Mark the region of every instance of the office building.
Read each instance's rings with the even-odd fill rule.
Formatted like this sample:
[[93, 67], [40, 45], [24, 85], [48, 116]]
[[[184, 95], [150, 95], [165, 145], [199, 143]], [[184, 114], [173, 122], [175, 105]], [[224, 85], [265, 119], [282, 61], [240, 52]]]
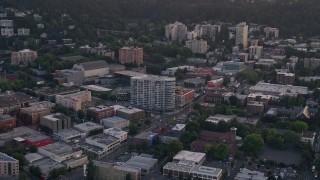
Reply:
[[71, 118], [61, 113], [55, 113], [57, 114], [46, 115], [48, 116], [43, 116], [40, 121], [40, 123], [41, 125], [46, 127], [50, 129], [53, 133], [63, 129], [67, 129], [71, 127], [72, 127], [71, 120]]
[[242, 44], [244, 48], [247, 48], [248, 46], [248, 25], [244, 22], [242, 22], [236, 25], [236, 44], [234, 45], [237, 45]]
[[290, 85], [294, 84], [295, 80], [295, 74], [293, 73], [277, 72], [276, 78], [278, 83], [281, 84], [285, 84], [283, 85], [290, 84]]
[[132, 107], [131, 106], [127, 107], [122, 106], [118, 105], [113, 105], [115, 106], [111, 106], [115, 109], [115, 115], [122, 118], [129, 120], [132, 123], [136, 123], [143, 122], [146, 118], [146, 114], [144, 110]]
[[175, 91], [176, 106], [179, 107], [183, 107], [190, 104], [194, 99], [195, 97], [195, 91], [192, 89], [181, 88], [177, 88]]
[[64, 95], [56, 95], [56, 103], [68, 108], [71, 108], [76, 111], [80, 110], [84, 104], [91, 101], [91, 92], [89, 91], [81, 91], [76, 93]]
[[176, 22], [172, 24], [170, 24], [165, 26], [165, 35], [167, 40], [172, 41], [177, 41], [181, 42], [181, 41], [186, 39], [187, 33], [187, 26], [180, 22]]
[[0, 128], [3, 129], [11, 129], [16, 127], [16, 118], [9, 115], [1, 115], [0, 113]]
[[18, 35], [21, 36], [29, 36], [30, 32], [30, 29], [26, 28], [18, 28], [17, 31], [18, 31]]
[[87, 137], [88, 136], [90, 135], [92, 131], [100, 131], [102, 132], [104, 128], [103, 127], [103, 126], [89, 121], [87, 122], [86, 122], [79, 124], [74, 125], [74, 129], [84, 133], [85, 133]]
[[113, 116], [115, 115], [115, 111], [113, 107], [109, 106], [108, 106], [98, 105], [100, 106], [92, 107], [88, 108], [87, 111], [87, 115], [88, 117], [93, 119], [96, 120], [100, 120], [104, 118]]
[[143, 62], [143, 48], [133, 47], [124, 47], [119, 50], [119, 60], [120, 64], [132, 64], [141, 65]]
[[131, 77], [131, 104], [140, 108], [144, 109], [148, 111], [173, 111], [175, 108], [175, 82], [176, 82], [175, 78], [150, 75], [144, 75], [146, 76]]
[[11, 157], [5, 154], [0, 152], [0, 179], [2, 178], [6, 179], [6, 178], [10, 179], [10, 177], [13, 177], [18, 178], [19, 174], [19, 162], [18, 160]]
[[200, 54], [205, 54], [207, 52], [208, 48], [207, 41], [203, 40], [200, 40], [194, 39], [192, 40], [186, 41], [185, 46], [191, 50], [193, 52], [191, 53]]
[[132, 180], [141, 180], [141, 169], [136, 167], [129, 167], [118, 165], [113, 164], [115, 163], [109, 163], [102, 161], [92, 161], [94, 162], [95, 172], [95, 177], [97, 180], [116, 179], [125, 179], [129, 176], [128, 175], [130, 176]]
[[105, 128], [121, 128], [119, 129], [127, 128], [129, 126], [130, 122], [129, 120], [116, 116], [111, 117], [105, 118], [100, 120], [101, 124], [103, 124]]
[[21, 64], [26, 65], [32, 64], [37, 58], [38, 57], [38, 53], [36, 51], [28, 50], [30, 49], [26, 49], [19, 51], [15, 52], [11, 52], [11, 64], [17, 65]]
[[168, 162], [163, 168], [163, 175], [179, 179], [189, 179], [189, 178], [193, 179], [214, 180], [221, 180], [222, 178], [222, 169], [205, 166], [197, 165], [193, 163], [195, 162], [182, 160], [183, 161], [177, 162], [179, 163], [173, 162]]
[[85, 132], [81, 132], [77, 130], [70, 128], [68, 129], [63, 129], [58, 131], [54, 133], [53, 132], [53, 137], [54, 137], [61, 140], [65, 142], [72, 142], [86, 137], [86, 133]]
[[197, 165], [201, 165], [205, 162], [206, 158], [206, 154], [204, 153], [199, 152], [195, 152], [184, 150], [183, 150], [179, 152], [173, 157], [173, 162], [179, 163], [177, 162], [184, 160], [193, 162]]

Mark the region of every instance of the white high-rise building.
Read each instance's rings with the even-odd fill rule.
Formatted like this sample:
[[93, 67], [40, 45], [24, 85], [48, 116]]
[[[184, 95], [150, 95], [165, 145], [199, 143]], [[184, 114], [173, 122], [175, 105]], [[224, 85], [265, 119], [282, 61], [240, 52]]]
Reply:
[[190, 40], [185, 42], [186, 47], [190, 49], [192, 52], [193, 53], [205, 54], [207, 51], [208, 50], [207, 41], [202, 40], [198, 40], [194, 39], [195, 40]]
[[150, 111], [171, 111], [175, 109], [175, 87], [176, 79], [174, 78], [163, 76], [146, 75], [142, 76], [131, 77], [131, 104], [140, 108]]
[[185, 39], [187, 35], [187, 28], [183, 23], [179, 22], [174, 22], [176, 23], [170, 24], [165, 26], [165, 35], [168, 40], [175, 41], [181, 41]]
[[243, 47], [246, 48], [248, 47], [248, 25], [244, 22], [242, 22], [236, 25], [236, 45], [243, 44]]

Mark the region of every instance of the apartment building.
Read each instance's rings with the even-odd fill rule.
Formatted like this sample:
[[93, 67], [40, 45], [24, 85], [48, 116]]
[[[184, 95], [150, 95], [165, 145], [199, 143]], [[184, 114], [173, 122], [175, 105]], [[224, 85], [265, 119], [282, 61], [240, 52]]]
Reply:
[[236, 25], [236, 42], [235, 46], [236, 45], [242, 44], [244, 48], [247, 48], [248, 46], [248, 24], [247, 26], [246, 22], [242, 22]]
[[119, 50], [119, 60], [120, 64], [132, 64], [141, 65], [143, 62], [143, 48], [133, 47], [124, 47]]
[[208, 48], [207, 41], [203, 40], [200, 40], [194, 39], [192, 40], [186, 41], [185, 46], [191, 50], [193, 54], [194, 53], [201, 54], [205, 54], [207, 52]]
[[256, 60], [262, 58], [263, 52], [263, 46], [250, 46], [249, 49], [249, 57], [250, 59], [254, 59]]
[[175, 109], [175, 87], [176, 79], [174, 78], [161, 76], [147, 75], [143, 76], [133, 77], [132, 76], [130, 85], [131, 87], [131, 104], [140, 108], [150, 111], [171, 111]]
[[92, 107], [88, 108], [87, 111], [87, 115], [88, 117], [93, 119], [95, 120], [99, 120], [105, 118], [110, 117], [115, 115], [115, 112], [114, 107], [108, 106], [98, 105], [100, 106]]
[[220, 25], [215, 25], [207, 24], [203, 24], [205, 25], [201, 25], [200, 30], [201, 28], [201, 36], [212, 37], [216, 37], [216, 35], [218, 35], [220, 31], [221, 27]]
[[57, 114], [46, 115], [48, 116], [43, 116], [40, 121], [40, 124], [49, 128], [52, 132], [56, 132], [60, 130], [65, 129], [72, 127], [71, 118], [61, 113], [55, 113]]
[[118, 105], [114, 105], [115, 113], [116, 116], [129, 120], [132, 123], [137, 123], [142, 122], [146, 119], [146, 115], [145, 110], [132, 107], [131, 106], [127, 107], [122, 106]]
[[294, 84], [295, 80], [295, 74], [293, 73], [277, 72], [276, 78], [278, 83], [281, 84], [292, 84], [290, 85]]
[[0, 113], [0, 128], [7, 129], [11, 129], [16, 127], [16, 118], [9, 115], [1, 115]]
[[11, 157], [5, 154], [0, 152], [0, 179], [8, 177], [10, 179], [9, 177], [14, 177], [18, 178], [19, 174], [19, 162], [18, 160]]
[[194, 100], [195, 96], [195, 91], [192, 89], [181, 88], [177, 88], [175, 91], [176, 96], [175, 100], [176, 98], [176, 106], [179, 107], [183, 107], [189, 104]]
[[180, 22], [176, 22], [172, 24], [170, 24], [165, 26], [165, 35], [167, 39], [167, 40], [174, 41], [178, 41], [180, 42], [186, 38], [188, 32], [187, 30], [187, 26]]
[[18, 65], [22, 63], [24, 65], [28, 65], [29, 63], [33, 63], [37, 58], [38, 57], [38, 53], [36, 51], [28, 50], [30, 49], [26, 49], [16, 52], [11, 52], [11, 64]]
[[80, 110], [85, 103], [91, 101], [91, 92], [89, 91], [81, 91], [76, 93], [64, 95], [56, 95], [56, 103], [61, 105], [65, 107], [74, 109], [76, 111]]
[[264, 28], [265, 37], [268, 38], [278, 38], [279, 36], [279, 29], [277, 28], [268, 27]]

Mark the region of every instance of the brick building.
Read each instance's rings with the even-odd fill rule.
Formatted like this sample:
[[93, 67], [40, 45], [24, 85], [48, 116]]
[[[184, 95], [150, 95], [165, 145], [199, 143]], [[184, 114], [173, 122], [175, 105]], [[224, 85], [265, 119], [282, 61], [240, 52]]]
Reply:
[[89, 118], [93, 118], [94, 120], [98, 120], [108, 117], [114, 116], [115, 114], [115, 112], [114, 107], [102, 106], [101, 104], [100, 106], [92, 107], [88, 108], [87, 111], [87, 115]]
[[294, 84], [295, 80], [295, 74], [293, 73], [277, 72], [276, 78], [278, 83], [281, 84], [292, 84], [290, 85]]
[[124, 47], [119, 50], [119, 60], [120, 64], [135, 64], [139, 65], [143, 63], [143, 48], [133, 47]]
[[0, 128], [8, 129], [15, 128], [16, 126], [16, 118], [8, 115], [0, 115]]

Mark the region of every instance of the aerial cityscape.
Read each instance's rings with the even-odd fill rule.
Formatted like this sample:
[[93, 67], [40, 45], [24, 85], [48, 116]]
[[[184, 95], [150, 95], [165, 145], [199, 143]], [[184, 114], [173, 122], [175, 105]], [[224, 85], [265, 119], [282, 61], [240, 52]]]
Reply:
[[0, 180], [175, 180], [316, 180], [320, 174], [320, 111], [320, 17], [317, 1], [313, 0], [139, 0], [132, 1], [125, 0], [0, 0]]

